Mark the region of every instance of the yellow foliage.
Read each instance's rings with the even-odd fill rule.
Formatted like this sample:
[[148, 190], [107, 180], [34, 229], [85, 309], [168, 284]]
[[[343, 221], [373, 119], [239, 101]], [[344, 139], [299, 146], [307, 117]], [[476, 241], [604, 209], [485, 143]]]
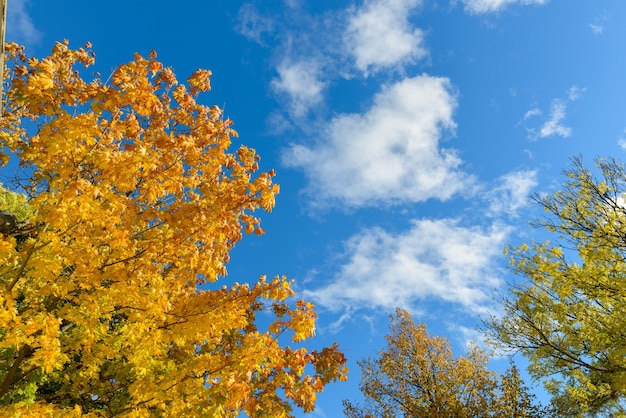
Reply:
[[505, 315], [492, 321], [490, 327], [494, 341], [510, 349], [519, 350], [529, 358], [531, 374], [537, 379], [550, 378], [545, 384], [562, 416], [583, 416], [602, 413], [612, 416], [626, 416], [624, 402], [626, 395], [626, 350], [624, 331], [626, 327], [626, 229], [626, 170], [622, 164], [612, 159], [597, 159], [598, 176], [584, 166], [580, 158], [575, 158], [571, 168], [565, 172], [566, 180], [562, 190], [553, 195], [535, 196], [536, 203], [543, 207], [549, 215], [536, 223], [555, 235], [555, 240], [532, 245], [524, 244], [510, 251], [514, 271], [526, 279], [511, 289], [513, 294], [503, 300]]
[[358, 362], [362, 372], [361, 390], [365, 398], [365, 404], [360, 406], [344, 400], [344, 412], [349, 418], [388, 417], [404, 416], [409, 417], [465, 418], [488, 417], [533, 417], [540, 418], [552, 416], [550, 409], [533, 404], [533, 397], [522, 383], [514, 366], [502, 375], [488, 370], [488, 355], [476, 346], [471, 347], [467, 356], [454, 357], [446, 338], [429, 336], [424, 324], [416, 325], [408, 312], [398, 308], [392, 319], [386, 347], [378, 352], [378, 357], [365, 359]]
[[[210, 90], [210, 71], [200, 70], [189, 78], [189, 90], [151, 53], [148, 59], [139, 56], [116, 69], [108, 86], [99, 80], [84, 80], [78, 67], [93, 65], [94, 57], [88, 46], [73, 51], [66, 42], [56, 44], [51, 55], [43, 59], [27, 58], [21, 46], [7, 44], [9, 88], [6, 93], [6, 113], [0, 120], [0, 149], [10, 150], [0, 161], [17, 158], [31, 178], [22, 186], [29, 194], [28, 228], [0, 240], [0, 416], [233, 416], [242, 411], [251, 416], [288, 416], [293, 406], [312, 411], [317, 395], [329, 381], [346, 379], [345, 358], [335, 345], [317, 352], [280, 345], [278, 334], [288, 330], [298, 342], [314, 335], [315, 317], [311, 303], [288, 304], [294, 294], [289, 281], [283, 277], [220, 288], [213, 284], [225, 276], [230, 251], [245, 233], [263, 234], [259, 219], [252, 214], [258, 209], [271, 210], [279, 187], [272, 183], [273, 171], [258, 174], [258, 157], [253, 149], [244, 146], [229, 152], [233, 130], [218, 108], [197, 104], [194, 95]], [[277, 314], [277, 321], [262, 330], [255, 314], [266, 309]], [[24, 120], [33, 120], [39, 128], [33, 135], [21, 126]]]

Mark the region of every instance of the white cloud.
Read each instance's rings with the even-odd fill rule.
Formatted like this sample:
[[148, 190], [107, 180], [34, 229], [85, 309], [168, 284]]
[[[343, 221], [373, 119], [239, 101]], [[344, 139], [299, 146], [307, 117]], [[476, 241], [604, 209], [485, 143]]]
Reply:
[[574, 85], [567, 90], [567, 96], [568, 100], [573, 101], [575, 101], [579, 99], [586, 90], [586, 88], [581, 88], [576, 85]]
[[7, 8], [6, 39], [8, 41], [12, 41], [24, 44], [36, 44], [40, 40], [42, 35], [39, 29], [37, 29], [27, 11], [29, 6], [30, 0], [11, 0]]
[[379, 228], [367, 229], [345, 242], [347, 261], [334, 276], [330, 284], [317, 289], [304, 291], [304, 296], [331, 310], [353, 310], [361, 308], [383, 308], [388, 310], [399, 307], [415, 311], [420, 301], [433, 300], [449, 302], [474, 313], [488, 312], [493, 290], [500, 286], [501, 281], [494, 267], [494, 259], [501, 254], [504, 241], [510, 230], [502, 225], [495, 225], [488, 229], [461, 226], [456, 219], [422, 219], [413, 221], [411, 228], [406, 232], [394, 234]]
[[473, 14], [478, 14], [496, 12], [500, 11], [506, 7], [514, 4], [529, 5], [535, 4], [540, 5], [546, 4], [549, 0], [463, 0], [466, 12]]
[[489, 205], [488, 211], [491, 216], [499, 216], [504, 215], [510, 217], [517, 217], [517, 213], [520, 208], [528, 204], [528, 197], [532, 190], [538, 183], [536, 170], [518, 170], [506, 174], [497, 179], [495, 183], [486, 194], [486, 199]]
[[562, 123], [566, 115], [566, 103], [560, 99], [553, 99], [551, 106], [549, 119], [542, 125], [539, 132], [539, 136], [542, 138], [553, 136], [560, 136], [565, 138], [570, 136], [572, 131], [571, 128], [566, 126]]
[[610, 16], [605, 14], [603, 14], [594, 18], [592, 22], [588, 24], [588, 26], [594, 35], [600, 35], [604, 33], [605, 28], [605, 24], [609, 22], [610, 20]]
[[591, 24], [591, 23], [588, 25], [589, 27], [595, 35], [599, 35], [603, 33], [604, 29], [605, 28], [601, 25], [597, 24]]
[[338, 203], [353, 207], [372, 206], [382, 204], [424, 201], [433, 198], [445, 200], [457, 193], [472, 189], [473, 178], [458, 170], [462, 162], [453, 149], [443, 149], [438, 146], [444, 130], [454, 131], [453, 112], [456, 106], [456, 99], [448, 79], [422, 75], [387, 86], [375, 96], [373, 106], [364, 114], [347, 114], [339, 115], [329, 122], [318, 143], [311, 147], [295, 144], [284, 155], [285, 164], [303, 169], [309, 180], [309, 192], [315, 203]]
[[623, 133], [618, 138], [618, 145], [622, 150], [626, 150], [626, 129], [624, 129]]
[[310, 108], [318, 104], [322, 101], [322, 94], [325, 84], [319, 80], [320, 70], [314, 61], [308, 61], [292, 62], [285, 60], [277, 67], [278, 77], [272, 80], [271, 85], [274, 91], [279, 94], [285, 94], [288, 98], [288, 109], [290, 116], [298, 118], [306, 115]]
[[[555, 136], [566, 138], [572, 135], [572, 129], [564, 123], [566, 118], [567, 109], [568, 103], [573, 102], [581, 98], [586, 89], [575, 85], [566, 90], [566, 94], [564, 98], [556, 98], [552, 99], [547, 119], [544, 120], [538, 130], [535, 128], [528, 129], [530, 138], [533, 139], [550, 137]], [[535, 106], [524, 114], [523, 121], [542, 115], [543, 112]]]
[[254, 41], [260, 45], [264, 45], [263, 39], [264, 33], [271, 33], [274, 29], [274, 23], [271, 19], [261, 15], [254, 5], [248, 3], [241, 6], [238, 13], [238, 21], [237, 28], [240, 33], [249, 39]]
[[344, 40], [348, 51], [354, 56], [356, 68], [365, 74], [369, 72], [413, 62], [425, 56], [427, 52], [423, 45], [424, 37], [421, 30], [412, 28], [408, 20], [409, 13], [415, 8], [421, 5], [422, 0], [367, 0], [361, 9], [353, 10], [348, 21], [348, 26], [344, 35]]
[[536, 116], [540, 116], [542, 113], [540, 109], [538, 108], [533, 108], [526, 112], [523, 118], [525, 120], [527, 120]]
[[491, 347], [487, 344], [484, 332], [474, 327], [467, 327], [457, 323], [452, 323], [448, 325], [448, 327], [455, 337], [455, 340], [462, 345], [463, 349], [467, 352], [473, 347], [478, 347], [487, 352], [491, 352]]

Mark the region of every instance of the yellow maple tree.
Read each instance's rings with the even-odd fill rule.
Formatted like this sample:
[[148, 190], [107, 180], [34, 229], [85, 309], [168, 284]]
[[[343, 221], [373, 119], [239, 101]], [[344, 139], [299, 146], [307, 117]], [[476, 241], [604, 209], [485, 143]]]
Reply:
[[[67, 41], [56, 44], [49, 56], [42, 59], [27, 57], [22, 46], [7, 44], [5, 113], [0, 120], [0, 159], [3, 164], [16, 157], [29, 179], [21, 183], [32, 209], [26, 225], [0, 237], [0, 414], [11, 416], [104, 416], [108, 417], [181, 416], [232, 416], [244, 411], [249, 416], [288, 416], [294, 406], [311, 412], [317, 395], [328, 382], [346, 379], [345, 359], [336, 345], [312, 352], [299, 343], [314, 335], [315, 315], [310, 302], [292, 302], [294, 295], [289, 279], [261, 277], [256, 283], [219, 286], [216, 282], [225, 275], [230, 249], [248, 233], [263, 234], [256, 209], [272, 210], [279, 187], [272, 182], [273, 172], [258, 172], [258, 157], [253, 149], [243, 146], [231, 152], [231, 138], [236, 134], [218, 107], [208, 107], [197, 102], [198, 95], [210, 89], [210, 71], [198, 70], [184, 83], [179, 83], [172, 70], [157, 61], [155, 52], [118, 67], [108, 81], [83, 79], [82, 73], [95, 62], [91, 46], [71, 50]], [[261, 310], [270, 312], [260, 322], [256, 316]], [[290, 335], [294, 348], [285, 343]]]

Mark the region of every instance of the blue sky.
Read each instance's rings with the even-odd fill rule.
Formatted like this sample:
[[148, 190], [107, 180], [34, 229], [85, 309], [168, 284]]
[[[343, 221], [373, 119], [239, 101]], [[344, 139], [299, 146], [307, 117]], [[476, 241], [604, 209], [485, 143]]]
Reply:
[[[408, 310], [433, 333], [449, 338], [458, 354], [478, 334], [480, 319], [499, 310], [493, 296], [515, 278], [507, 270], [503, 247], [545, 237], [527, 224], [540, 213], [526, 202], [529, 192], [552, 193], [562, 182], [561, 172], [577, 154], [590, 165], [598, 155], [623, 159], [626, 148], [626, 60], [622, 49], [626, 38], [626, 2], [619, 0], [319, 0], [214, 1], [112, 0], [105, 2], [69, 0], [60, 2], [9, 0], [6, 40], [25, 44], [30, 54], [43, 57], [57, 40], [68, 39], [76, 48], [91, 40], [96, 54], [96, 68], [105, 78], [117, 65], [131, 60], [134, 52], [147, 56], [151, 50], [183, 80], [199, 67], [213, 70], [212, 91], [201, 99], [207, 104], [218, 104], [235, 123], [241, 142], [258, 149], [263, 169], [275, 168], [281, 189], [274, 212], [263, 216], [266, 236], [246, 238], [233, 252], [228, 279], [253, 282], [260, 275], [285, 274], [295, 280], [298, 295], [315, 302], [319, 316], [317, 335], [310, 345], [321, 348], [337, 340], [349, 359], [350, 381], [327, 387], [311, 417], [339, 417], [342, 399], [360, 400], [358, 360], [382, 348], [390, 314], [397, 305]], [[495, 361], [493, 367], [506, 367], [506, 360]]]

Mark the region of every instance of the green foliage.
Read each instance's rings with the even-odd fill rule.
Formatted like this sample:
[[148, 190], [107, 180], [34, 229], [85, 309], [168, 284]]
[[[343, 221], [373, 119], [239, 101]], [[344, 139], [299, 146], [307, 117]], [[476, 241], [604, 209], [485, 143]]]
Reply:
[[565, 174], [567, 179], [562, 190], [551, 196], [536, 195], [532, 199], [546, 210], [548, 217], [537, 221], [537, 225], [554, 234], [555, 241], [521, 246], [510, 250], [512, 270], [526, 280], [513, 286], [511, 296], [503, 298], [505, 315], [501, 318], [493, 318], [489, 324], [491, 337], [496, 344], [521, 351], [530, 361], [530, 374], [537, 379], [548, 379], [546, 385], [561, 416], [583, 416], [590, 413], [626, 414], [622, 403], [626, 392], [626, 261], [626, 172], [623, 165], [612, 159], [598, 159], [597, 164], [601, 177], [596, 177], [577, 157]]
[[16, 216], [18, 222], [23, 222], [31, 216], [34, 211], [27, 201], [27, 197], [23, 194], [17, 193], [7, 189], [0, 182], [0, 210], [4, 210], [9, 212]]

